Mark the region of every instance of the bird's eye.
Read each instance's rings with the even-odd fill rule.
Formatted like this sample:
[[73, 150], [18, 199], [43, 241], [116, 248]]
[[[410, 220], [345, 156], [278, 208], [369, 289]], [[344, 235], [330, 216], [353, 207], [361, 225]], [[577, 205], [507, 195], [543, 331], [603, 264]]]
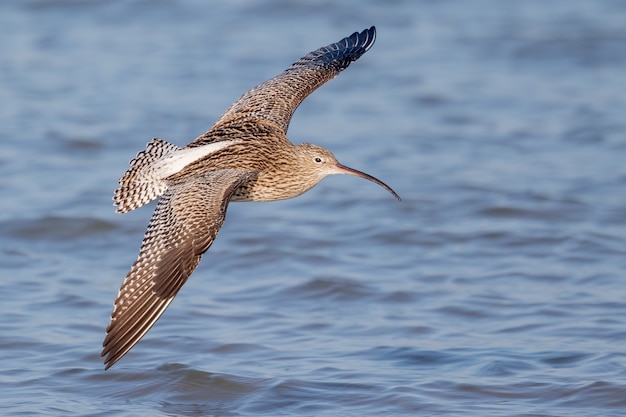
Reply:
[[319, 157], [317, 157], [314, 159], [316, 163], [321, 163], [322, 161], [323, 160]]

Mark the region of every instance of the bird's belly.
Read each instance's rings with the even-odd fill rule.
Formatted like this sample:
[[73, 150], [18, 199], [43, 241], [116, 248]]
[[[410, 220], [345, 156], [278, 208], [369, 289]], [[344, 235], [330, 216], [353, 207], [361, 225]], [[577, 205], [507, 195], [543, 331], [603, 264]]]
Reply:
[[306, 190], [293, 189], [289, 187], [283, 187], [274, 185], [269, 187], [263, 186], [257, 182], [253, 185], [247, 184], [237, 189], [229, 201], [244, 202], [265, 202], [281, 200], [293, 198], [301, 194]]

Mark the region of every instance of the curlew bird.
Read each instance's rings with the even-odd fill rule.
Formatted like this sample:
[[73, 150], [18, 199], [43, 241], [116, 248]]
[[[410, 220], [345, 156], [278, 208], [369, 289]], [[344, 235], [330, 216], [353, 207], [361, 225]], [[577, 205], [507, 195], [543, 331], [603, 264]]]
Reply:
[[158, 204], [150, 221], [137, 259], [126, 276], [117, 295], [101, 352], [107, 370], [129, 351], [156, 322], [192, 273], [214, 240], [224, 221], [227, 206], [230, 201], [269, 201], [293, 198], [309, 190], [327, 175], [350, 174], [370, 180], [383, 187], [399, 200], [399, 196], [383, 182], [367, 174], [347, 167], [339, 163], [331, 152], [324, 148], [306, 143], [294, 145], [287, 139], [286, 134], [291, 117], [298, 106], [310, 93], [332, 78], [367, 51], [375, 41], [375, 28], [371, 27], [332, 44], [318, 49], [301, 58], [279, 75], [251, 89], [227, 109], [210, 130], [182, 148], [157, 138], [153, 139], [130, 163], [130, 167], [121, 179], [113, 199], [119, 213], [131, 211], [160, 196]]

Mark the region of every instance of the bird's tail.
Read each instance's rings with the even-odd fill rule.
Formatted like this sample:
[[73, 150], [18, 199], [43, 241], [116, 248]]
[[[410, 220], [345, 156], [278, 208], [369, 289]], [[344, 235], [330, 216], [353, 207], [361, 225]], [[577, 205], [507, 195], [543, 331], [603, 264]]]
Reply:
[[130, 162], [130, 167], [119, 181], [120, 186], [115, 192], [113, 199], [118, 213], [124, 213], [138, 208], [151, 201], [166, 191], [167, 185], [163, 178], [158, 175], [158, 169], [155, 165], [155, 162], [172, 153], [181, 149], [177, 146], [167, 142], [158, 138], [153, 138], [147, 145], [146, 149], [138, 153], [136, 157]]

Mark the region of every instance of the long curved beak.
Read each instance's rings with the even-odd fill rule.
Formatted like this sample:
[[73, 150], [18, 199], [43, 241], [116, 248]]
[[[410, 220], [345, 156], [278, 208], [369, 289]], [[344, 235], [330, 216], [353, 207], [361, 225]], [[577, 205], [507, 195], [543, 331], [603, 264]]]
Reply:
[[336, 174], [347, 174], [357, 176], [371, 181], [379, 185], [384, 188], [388, 191], [399, 201], [401, 200], [400, 196], [390, 187], [386, 184], [378, 179], [370, 175], [360, 171], [348, 167], [341, 164], [337, 163], [336, 168]]

